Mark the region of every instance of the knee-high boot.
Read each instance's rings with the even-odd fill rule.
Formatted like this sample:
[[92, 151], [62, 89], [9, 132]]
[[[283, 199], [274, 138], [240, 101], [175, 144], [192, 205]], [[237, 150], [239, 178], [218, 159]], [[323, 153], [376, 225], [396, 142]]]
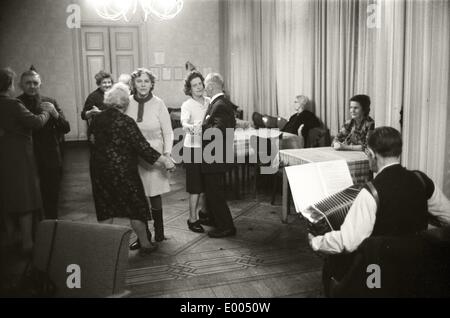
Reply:
[[155, 241], [160, 242], [164, 240], [165, 239], [164, 234], [163, 215], [162, 216], [163, 210], [161, 209], [153, 209], [152, 207], [152, 217], [154, 221], [155, 239]]

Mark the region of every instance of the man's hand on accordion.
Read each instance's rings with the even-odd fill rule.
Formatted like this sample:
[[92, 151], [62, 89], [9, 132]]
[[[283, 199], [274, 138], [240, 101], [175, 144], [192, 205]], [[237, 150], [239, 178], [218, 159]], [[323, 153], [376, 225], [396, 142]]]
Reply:
[[315, 254], [321, 258], [325, 258], [326, 254], [322, 252], [315, 249], [313, 243], [313, 239], [316, 237], [313, 234], [309, 233], [308, 234], [308, 241], [309, 245], [314, 252]]
[[313, 240], [315, 236], [313, 234], [309, 233], [308, 234], [308, 242], [310, 247], [314, 252], [315, 250], [313, 244]]

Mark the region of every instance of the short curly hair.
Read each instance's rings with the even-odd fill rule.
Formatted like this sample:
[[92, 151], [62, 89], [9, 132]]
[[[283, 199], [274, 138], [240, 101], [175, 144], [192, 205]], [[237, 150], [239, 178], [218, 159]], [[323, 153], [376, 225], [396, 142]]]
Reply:
[[204, 88], [204, 78], [202, 74], [199, 71], [193, 70], [187, 76], [185, 80], [184, 87], [184, 91], [185, 95], [193, 97], [192, 96], [192, 92], [191, 81], [196, 78], [200, 78]]
[[105, 79], [110, 78], [112, 83], [114, 84], [111, 74], [103, 70], [101, 70], [95, 75], [96, 85], [99, 86], [100, 86], [101, 82]]
[[154, 88], [156, 79], [156, 76], [149, 70], [145, 68], [139, 68], [137, 69], [131, 73], [131, 85], [133, 93], [134, 94], [136, 93], [135, 80], [137, 78], [144, 74], [147, 74], [152, 84], [152, 87], [150, 88], [150, 92], [152, 92]]
[[129, 89], [127, 85], [123, 83], [119, 82], [119, 83], [114, 84], [110, 90], [105, 93], [104, 100], [104, 104], [108, 107], [115, 107], [119, 109], [125, 109], [128, 107], [129, 103]]
[[370, 108], [371, 102], [370, 97], [367, 95], [359, 94], [361, 95], [356, 95], [351, 98], [350, 101], [353, 101], [358, 102], [361, 107], [365, 117], [367, 117], [368, 116], [370, 112]]
[[299, 100], [299, 106], [302, 106], [304, 108], [310, 103], [309, 98], [304, 95], [297, 95], [296, 98], [297, 99]]

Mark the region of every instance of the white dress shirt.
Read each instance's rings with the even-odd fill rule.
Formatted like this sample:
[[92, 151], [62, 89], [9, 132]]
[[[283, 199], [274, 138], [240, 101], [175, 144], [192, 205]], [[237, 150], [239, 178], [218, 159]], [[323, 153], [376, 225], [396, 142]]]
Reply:
[[[356, 198], [347, 215], [339, 231], [331, 231], [322, 236], [317, 236], [311, 239], [311, 246], [314, 251], [319, 251], [328, 254], [336, 254], [344, 252], [350, 253], [356, 250], [363, 241], [371, 235], [375, 224], [377, 208], [376, 202], [372, 195], [365, 189], [362, 189]], [[450, 224], [450, 202], [445, 196], [439, 188], [435, 185], [435, 189], [432, 196], [428, 201], [428, 209], [429, 213], [436, 217], [441, 224]], [[383, 167], [379, 172], [394, 164], [390, 164]]]
[[180, 120], [183, 127], [186, 132], [186, 135], [184, 141], [184, 146], [191, 148], [200, 148], [202, 145], [201, 126], [208, 106], [211, 100], [207, 97], [204, 97], [204, 103], [203, 105], [197, 101], [192, 98], [190, 98], [183, 103], [181, 107], [181, 111]]

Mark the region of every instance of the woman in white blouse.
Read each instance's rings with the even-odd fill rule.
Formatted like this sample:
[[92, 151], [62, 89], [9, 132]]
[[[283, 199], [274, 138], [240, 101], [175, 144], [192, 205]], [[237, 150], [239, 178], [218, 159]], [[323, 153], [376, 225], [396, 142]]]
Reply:
[[[147, 69], [143, 68], [139, 68], [131, 74], [131, 82], [133, 90], [133, 94], [130, 98], [130, 103], [126, 113], [136, 121], [138, 126], [146, 139], [155, 150], [166, 156], [170, 156], [173, 144], [173, 133], [170, 116], [167, 108], [163, 100], [152, 94], [155, 83], [155, 76]], [[139, 163], [139, 171], [144, 187], [146, 195], [150, 198], [152, 217], [154, 221], [155, 241], [160, 242], [164, 240], [163, 213], [161, 195], [170, 191], [169, 173], [162, 164], [149, 165], [142, 160]], [[140, 244], [137, 240], [129, 247], [133, 250], [139, 248]]]
[[190, 213], [187, 221], [188, 227], [191, 231], [203, 234], [204, 230], [200, 223], [197, 213], [197, 208], [200, 206], [204, 213], [206, 211], [205, 207], [204, 188], [201, 173], [202, 143], [202, 137], [201, 130], [202, 124], [210, 99], [204, 95], [204, 79], [201, 73], [194, 70], [189, 73], [185, 81], [184, 88], [184, 93], [191, 97], [183, 103], [181, 107], [181, 123], [186, 133], [184, 141], [184, 152], [183, 156], [186, 170], [186, 191], [190, 194], [189, 201], [189, 209]]

